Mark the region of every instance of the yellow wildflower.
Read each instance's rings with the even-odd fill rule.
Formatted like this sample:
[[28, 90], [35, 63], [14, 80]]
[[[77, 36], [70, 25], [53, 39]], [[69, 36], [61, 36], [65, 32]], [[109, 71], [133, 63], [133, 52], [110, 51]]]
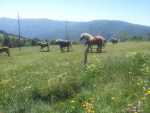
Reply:
[[115, 100], [115, 97], [111, 97], [112, 100]]
[[92, 110], [88, 109], [88, 113], [94, 113], [94, 110]]
[[71, 103], [74, 103], [76, 101], [72, 100]]
[[148, 92], [145, 94], [150, 95], [150, 91], [146, 91]]
[[130, 74], [132, 74], [132, 72], [127, 72]]
[[142, 101], [146, 100], [144, 99], [146, 98], [141, 98]]
[[90, 105], [87, 101], [85, 105], [87, 107]]
[[137, 82], [137, 86], [140, 86], [140, 84], [141, 83]]
[[82, 104], [83, 108], [84, 107], [86, 106], [86, 102], [85, 100]]
[[127, 104], [128, 108], [129, 107], [133, 106], [131, 104]]

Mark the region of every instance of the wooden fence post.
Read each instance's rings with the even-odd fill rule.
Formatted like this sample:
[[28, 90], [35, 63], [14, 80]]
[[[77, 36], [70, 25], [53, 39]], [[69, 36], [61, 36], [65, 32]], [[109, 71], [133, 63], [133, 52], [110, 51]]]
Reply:
[[87, 53], [88, 55], [89, 50], [90, 49], [86, 48], [84, 54], [84, 69], [86, 69], [87, 57]]

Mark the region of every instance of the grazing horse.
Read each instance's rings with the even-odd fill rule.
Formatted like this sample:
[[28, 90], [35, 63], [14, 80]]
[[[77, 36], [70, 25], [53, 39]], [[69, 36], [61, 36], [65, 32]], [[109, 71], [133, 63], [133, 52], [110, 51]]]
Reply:
[[103, 37], [99, 35], [94, 37], [87, 33], [82, 33], [80, 39], [81, 42], [83, 39], [87, 42], [85, 42], [85, 47], [87, 43], [88, 44], [88, 48], [90, 48], [91, 52], [93, 52], [91, 46], [93, 45], [97, 45], [98, 48], [97, 49], [98, 52], [101, 52], [102, 46], [105, 47], [106, 43], [105, 44], [106, 41]]
[[45, 43], [39, 42], [38, 41], [37, 46], [40, 45], [41, 46], [40, 50], [40, 52], [42, 48], [43, 50], [44, 52], [44, 48], [47, 47], [48, 51], [50, 51], [49, 47], [49, 43], [47, 42]]
[[117, 39], [111, 38], [110, 41], [111, 41], [113, 45], [119, 42], [119, 40]]
[[0, 53], [5, 52], [8, 54], [9, 57], [10, 55], [9, 47], [4, 46], [0, 48]]
[[72, 42], [69, 40], [65, 40], [60, 39], [56, 40], [55, 44], [58, 44], [60, 46], [61, 52], [65, 51], [63, 49], [63, 47], [68, 47], [67, 51], [69, 51], [69, 45], [71, 49], [72, 47]]

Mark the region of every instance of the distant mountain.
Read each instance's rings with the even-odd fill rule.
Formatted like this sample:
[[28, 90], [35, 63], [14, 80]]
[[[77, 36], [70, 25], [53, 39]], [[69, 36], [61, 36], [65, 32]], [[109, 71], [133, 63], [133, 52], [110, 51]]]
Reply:
[[[46, 39], [50, 40], [53, 39], [60, 38], [65, 39], [66, 37], [66, 27], [67, 29], [67, 36], [68, 36], [70, 40], [76, 39], [77, 40], [79, 39], [81, 34], [85, 32], [89, 33], [94, 36], [96, 35], [100, 35], [106, 38], [106, 39], [115, 38], [119, 38], [121, 33], [125, 32], [128, 35], [132, 35], [132, 36], [136, 35], [137, 36], [142, 36], [144, 39], [147, 35], [149, 31], [150, 33], [150, 26], [146, 26], [129, 23], [121, 21], [107, 20], [95, 20], [87, 22], [83, 22], [63, 21], [54, 20], [46, 19], [20, 19], [20, 32], [21, 36], [29, 38], [36, 38], [45, 40]], [[18, 19], [2, 18], [0, 18], [0, 29], [12, 34], [18, 35]]]

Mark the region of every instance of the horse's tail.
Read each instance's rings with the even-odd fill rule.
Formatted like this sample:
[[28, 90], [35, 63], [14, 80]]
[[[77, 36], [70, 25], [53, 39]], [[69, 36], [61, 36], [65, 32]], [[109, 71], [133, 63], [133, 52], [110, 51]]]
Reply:
[[70, 48], [72, 48], [72, 42], [70, 41], [69, 40], [70, 44]]

